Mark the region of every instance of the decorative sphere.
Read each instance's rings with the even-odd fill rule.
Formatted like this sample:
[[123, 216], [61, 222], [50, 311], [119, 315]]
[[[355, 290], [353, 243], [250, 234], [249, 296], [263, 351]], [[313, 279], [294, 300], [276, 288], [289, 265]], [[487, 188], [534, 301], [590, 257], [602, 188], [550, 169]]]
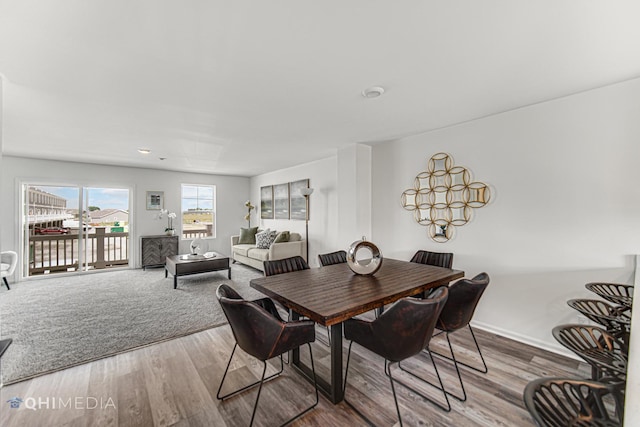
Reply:
[[[365, 240], [364, 235], [362, 240], [354, 241], [347, 250], [347, 263], [350, 269], [355, 273], [359, 275], [373, 275], [382, 266], [383, 257], [377, 246], [371, 242]], [[356, 259], [356, 255], [359, 250], [365, 248], [369, 249], [373, 257], [366, 264]]]

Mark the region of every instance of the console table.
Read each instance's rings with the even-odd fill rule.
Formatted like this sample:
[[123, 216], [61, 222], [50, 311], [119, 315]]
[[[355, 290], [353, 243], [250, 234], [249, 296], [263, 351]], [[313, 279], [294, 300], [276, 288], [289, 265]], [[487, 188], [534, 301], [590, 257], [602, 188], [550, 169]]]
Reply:
[[141, 236], [141, 249], [142, 268], [144, 269], [148, 266], [164, 266], [166, 257], [176, 255], [178, 251], [179, 236], [157, 235], [151, 236]]

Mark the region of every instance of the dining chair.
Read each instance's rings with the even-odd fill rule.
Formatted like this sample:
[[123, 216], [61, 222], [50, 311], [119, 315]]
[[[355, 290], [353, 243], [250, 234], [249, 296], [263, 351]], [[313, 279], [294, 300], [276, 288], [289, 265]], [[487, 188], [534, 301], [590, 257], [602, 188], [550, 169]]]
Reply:
[[628, 350], [622, 341], [618, 340], [605, 330], [599, 327], [580, 324], [564, 324], [553, 328], [552, 333], [555, 339], [561, 344], [585, 360], [592, 368], [592, 379], [597, 381], [603, 378], [616, 378], [624, 381], [626, 377]]
[[632, 304], [633, 298], [634, 286], [625, 284], [600, 282], [585, 283], [586, 288], [606, 300], [614, 304], [630, 308]]
[[586, 380], [562, 378], [539, 378], [528, 383], [524, 390], [523, 399], [527, 409], [538, 426], [543, 427], [588, 426], [622, 426], [624, 405], [619, 386]]
[[[263, 262], [264, 272], [264, 276], [271, 276], [279, 274], [283, 274], [297, 271], [310, 269], [310, 268], [306, 261], [300, 256], [296, 256], [278, 260], [269, 260]], [[322, 343], [330, 347], [331, 339], [330, 328], [326, 327], [328, 339], [328, 342], [324, 342]], [[292, 317], [292, 310], [289, 310], [289, 321]]]
[[0, 253], [0, 275], [2, 278], [3, 282], [7, 288], [8, 291], [10, 288], [7, 278], [13, 275], [17, 266], [18, 256], [16, 252], [12, 251], [4, 251]]
[[590, 299], [572, 299], [566, 302], [568, 305], [582, 314], [590, 320], [602, 326], [617, 339], [621, 339], [628, 348], [629, 341], [631, 318], [629, 314], [624, 306], [613, 306], [602, 300]]
[[[344, 322], [344, 334], [346, 339], [350, 341], [348, 352], [344, 382], [344, 389], [346, 393], [347, 378], [349, 369], [352, 346], [354, 342], [374, 353], [384, 358], [384, 374], [389, 378], [399, 422], [402, 427], [402, 421], [396, 393], [394, 383], [400, 384], [446, 411], [450, 411], [451, 407], [446, 393], [443, 393], [446, 406], [434, 400], [402, 381], [393, 377], [391, 365], [400, 362], [418, 354], [428, 347], [438, 317], [447, 299], [448, 291], [447, 287], [442, 287], [433, 293], [432, 298], [418, 299], [409, 297], [401, 299], [392, 304], [386, 311], [373, 321], [369, 321], [353, 318]], [[442, 390], [442, 381], [432, 357], [433, 366]], [[424, 381], [422, 377], [412, 374], [417, 378]], [[359, 410], [349, 403], [359, 414]]]
[[[315, 341], [315, 324], [311, 321], [302, 321], [284, 322], [280, 317], [272, 301], [267, 298], [256, 301], [246, 301], [226, 284], [221, 284], [216, 291], [217, 298], [229, 323], [236, 342], [231, 353], [217, 392], [217, 399], [223, 400], [259, 385], [256, 399], [253, 408], [250, 427], [254, 421], [262, 388], [265, 381], [280, 375], [283, 371], [284, 367], [282, 355], [307, 343], [309, 350], [315, 390], [315, 402], [305, 409], [282, 424], [287, 424], [314, 408], [318, 404], [319, 398], [312, 350], [310, 343]], [[225, 395], [220, 395], [234, 355], [238, 346], [245, 352], [261, 361], [263, 366], [261, 379]], [[267, 360], [280, 356], [280, 370], [266, 378]]]
[[[446, 268], [452, 268], [453, 258], [454, 254], [452, 253], [437, 252], [422, 250], [418, 250], [413, 256], [410, 261], [410, 262]], [[434, 290], [428, 290], [424, 292], [415, 296], [424, 298], [428, 296]]]
[[346, 263], [347, 261], [347, 253], [343, 250], [333, 252], [324, 254], [319, 254], [318, 256], [321, 266], [326, 266], [335, 264]]
[[416, 263], [424, 264], [446, 268], [452, 268], [453, 259], [454, 253], [447, 253], [435, 252], [423, 250], [418, 250], [413, 256], [410, 261]]
[[263, 261], [264, 273], [265, 276], [269, 276], [303, 270], [309, 269], [309, 266], [302, 256], [298, 256], [291, 257], [277, 260], [269, 260]]
[[[460, 401], [465, 401], [467, 397], [459, 367], [461, 365], [481, 373], [487, 373], [488, 369], [477, 340], [470, 324], [477, 306], [481, 297], [489, 284], [490, 278], [486, 272], [483, 272], [470, 279], [462, 279], [449, 286], [449, 296], [436, 324], [436, 328], [440, 331], [436, 335], [445, 334], [451, 356], [446, 355], [433, 351], [431, 353], [453, 362], [459, 381], [462, 393], [462, 396], [455, 395], [454, 393], [446, 392]], [[457, 359], [449, 335], [466, 327], [469, 330], [482, 364], [482, 368], [472, 366]]]

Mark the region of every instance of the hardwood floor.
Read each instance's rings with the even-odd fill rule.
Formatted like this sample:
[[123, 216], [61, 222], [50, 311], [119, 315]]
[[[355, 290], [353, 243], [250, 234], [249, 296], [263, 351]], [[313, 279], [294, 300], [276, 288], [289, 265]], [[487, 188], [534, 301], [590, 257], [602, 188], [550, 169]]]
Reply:
[[[0, 388], [0, 426], [248, 426], [256, 393], [255, 389], [221, 402], [216, 399], [217, 389], [234, 342], [230, 329], [225, 326], [143, 348]], [[533, 426], [532, 421], [522, 402], [522, 391], [530, 380], [543, 376], [589, 377], [590, 371], [585, 364], [476, 329], [476, 334], [490, 371], [485, 375], [461, 367], [468, 398], [465, 403], [451, 399], [452, 411], [447, 413], [400, 386], [396, 388], [405, 426]], [[382, 359], [354, 344], [346, 394], [347, 400], [377, 425], [389, 426], [398, 423], [388, 378], [384, 376]], [[284, 374], [263, 387], [255, 425], [277, 425], [311, 403], [314, 397], [312, 386], [286, 364]], [[345, 402], [334, 406], [321, 396], [319, 406], [292, 424], [298, 426], [360, 426], [368, 424]], [[224, 391], [258, 378], [261, 372], [261, 363], [237, 351]], [[466, 330], [451, 335], [456, 345], [456, 354], [473, 362], [472, 341]], [[446, 387], [456, 393], [460, 392], [454, 370], [448, 361], [435, 359]], [[317, 341], [313, 346], [318, 375], [327, 375], [328, 347]], [[407, 366], [432, 379], [432, 366], [426, 355], [422, 354], [407, 362]], [[428, 386], [420, 388], [433, 398], [442, 400], [442, 393]], [[11, 408], [7, 401], [15, 397], [23, 399], [20, 409]], [[443, 348], [444, 338], [437, 337], [432, 340], [432, 348]], [[412, 378], [394, 369], [393, 374], [410, 383]], [[326, 329], [317, 328], [319, 338], [326, 337]], [[280, 365], [274, 360], [270, 372]]]

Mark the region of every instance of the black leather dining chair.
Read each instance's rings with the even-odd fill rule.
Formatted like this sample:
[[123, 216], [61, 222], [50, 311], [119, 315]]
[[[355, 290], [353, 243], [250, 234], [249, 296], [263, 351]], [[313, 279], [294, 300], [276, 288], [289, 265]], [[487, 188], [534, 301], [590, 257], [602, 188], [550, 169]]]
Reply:
[[[280, 317], [273, 302], [267, 298], [255, 301], [246, 301], [229, 286], [222, 283], [217, 289], [217, 298], [229, 323], [236, 342], [231, 353], [217, 392], [217, 399], [223, 400], [259, 385], [257, 396], [253, 408], [250, 425], [254, 422], [262, 388], [265, 381], [281, 374], [284, 368], [282, 355], [307, 343], [309, 350], [315, 390], [315, 402], [304, 410], [282, 424], [287, 424], [314, 408], [318, 403], [319, 399], [312, 350], [310, 345], [315, 339], [315, 326], [313, 321], [302, 321], [284, 322]], [[262, 379], [222, 396], [221, 392], [237, 347], [239, 347], [248, 354], [263, 362]], [[267, 367], [266, 361], [275, 357], [280, 357], [280, 371], [265, 378]]]
[[524, 403], [535, 422], [540, 427], [591, 426], [613, 427], [622, 425], [624, 405], [619, 386], [586, 380], [562, 378], [539, 378], [528, 383], [523, 394]]
[[277, 260], [269, 260], [263, 261], [264, 275], [269, 276], [303, 270], [309, 269], [309, 266], [305, 260], [300, 256], [291, 257]]
[[447, 268], [452, 268], [453, 259], [454, 253], [449, 253], [435, 252], [423, 250], [418, 250], [413, 256], [410, 261], [415, 263], [419, 263], [429, 265], [442, 267]]
[[[310, 269], [310, 268], [306, 261], [300, 256], [296, 256], [278, 260], [271, 260], [263, 261], [264, 275], [267, 276], [271, 276], [279, 274], [284, 274], [292, 272]], [[331, 339], [330, 338], [330, 330], [328, 326], [327, 329], [328, 342], [323, 344], [330, 346]], [[291, 319], [293, 311], [289, 310], [289, 320]]]
[[[423, 264], [446, 268], [452, 268], [453, 258], [454, 254], [452, 253], [436, 252], [424, 250], [418, 250], [413, 256], [410, 261], [411, 262]], [[428, 296], [433, 290], [429, 290], [417, 296], [424, 298]]]
[[[481, 297], [489, 284], [490, 278], [487, 273], [483, 272], [470, 279], [462, 279], [449, 286], [449, 296], [436, 324], [436, 328], [440, 331], [437, 335], [444, 333], [448, 344], [451, 356], [446, 355], [432, 351], [433, 354], [453, 362], [459, 381], [462, 393], [462, 397], [448, 391], [447, 393], [461, 401], [465, 401], [467, 397], [459, 367], [461, 365], [481, 373], [487, 373], [488, 369], [477, 340], [470, 324], [477, 306]], [[466, 327], [469, 330], [482, 364], [482, 368], [473, 366], [456, 359], [452, 344], [449, 335]]]
[[565, 324], [553, 327], [552, 334], [557, 341], [589, 363], [592, 368], [592, 379], [598, 381], [603, 378], [625, 380], [627, 368], [627, 357], [628, 351], [624, 344], [600, 327], [580, 324]]
[[[399, 422], [402, 427], [402, 420], [395, 390], [394, 383], [398, 383], [445, 410], [450, 412], [451, 408], [447, 395], [443, 393], [446, 403], [446, 407], [405, 383], [393, 377], [392, 373], [391, 364], [400, 362], [418, 354], [429, 345], [437, 319], [447, 299], [448, 291], [446, 287], [440, 287], [429, 299], [406, 298], [399, 300], [375, 320], [369, 321], [354, 318], [347, 320], [344, 324], [344, 334], [346, 339], [351, 341], [349, 345], [344, 384], [345, 393], [352, 346], [354, 342], [384, 358], [384, 370], [390, 381]], [[434, 369], [441, 386], [443, 386], [435, 363], [432, 358]]]
[[324, 254], [318, 254], [319, 261], [321, 266], [325, 266], [343, 263], [347, 263], [347, 253], [343, 250], [333, 252]]

